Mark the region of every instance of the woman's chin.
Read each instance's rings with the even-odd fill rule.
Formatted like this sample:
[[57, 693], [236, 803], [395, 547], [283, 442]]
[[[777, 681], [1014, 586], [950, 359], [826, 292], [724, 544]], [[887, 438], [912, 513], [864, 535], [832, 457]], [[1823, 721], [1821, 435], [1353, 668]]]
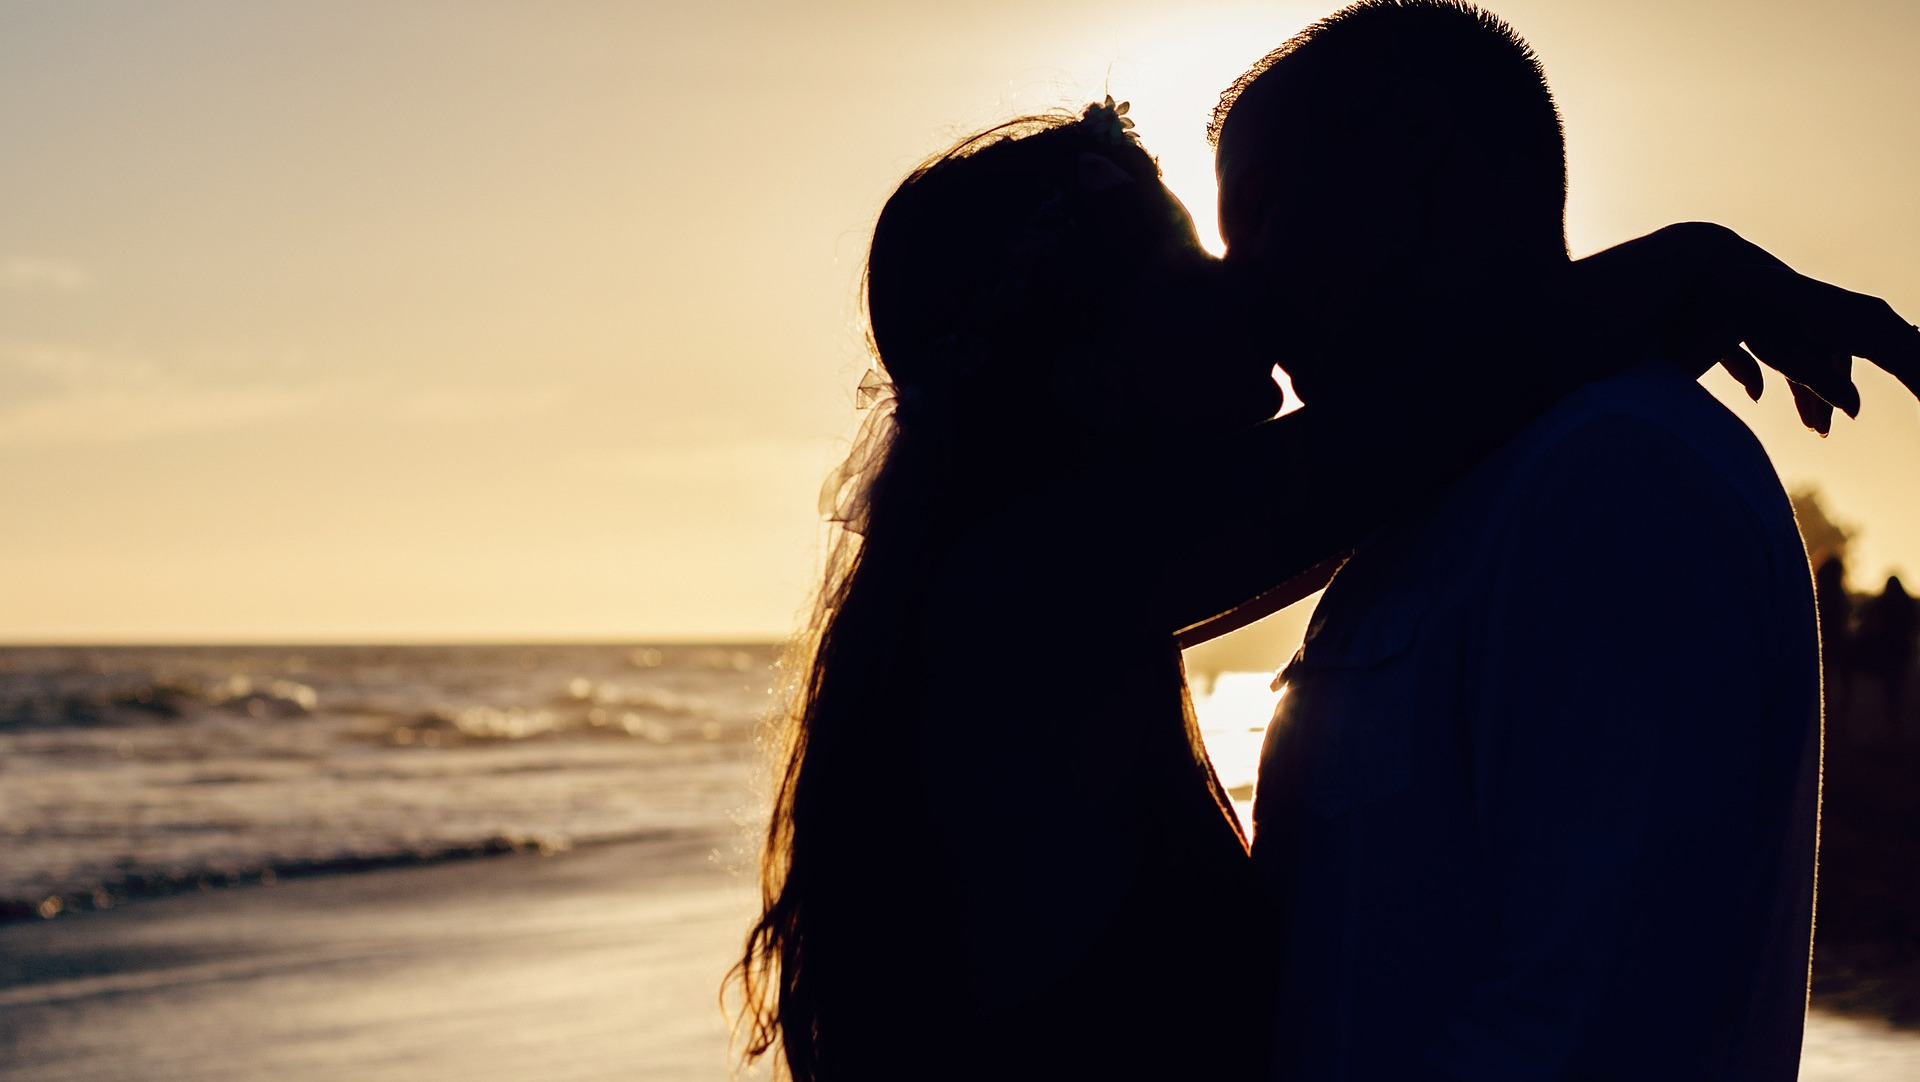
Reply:
[[1240, 428], [1270, 420], [1279, 415], [1287, 405], [1286, 396], [1274, 382], [1268, 380], [1248, 394], [1245, 409], [1237, 413]]

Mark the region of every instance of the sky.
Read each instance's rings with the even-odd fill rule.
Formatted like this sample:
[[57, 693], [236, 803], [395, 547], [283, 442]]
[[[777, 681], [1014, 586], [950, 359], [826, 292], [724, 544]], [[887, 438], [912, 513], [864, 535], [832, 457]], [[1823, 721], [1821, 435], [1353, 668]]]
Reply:
[[[881, 202], [905, 171], [967, 132], [1019, 113], [1077, 105], [1108, 91], [1130, 101], [1147, 145], [1209, 233], [1214, 195], [1203, 124], [1218, 91], [1253, 60], [1333, 6], [1319, 3], [777, 3], [225, 2], [4, 2], [0, 24], [0, 641], [658, 640], [775, 637], [794, 625], [819, 563], [818, 483], [857, 423], [852, 391], [866, 365], [856, 297], [864, 240]], [[1726, 223], [1803, 270], [1885, 298], [1919, 319], [1920, 9], [1906, 2], [1850, 3], [1517, 0], [1494, 5], [1541, 53], [1569, 128], [1571, 244], [1578, 255], [1680, 219]], [[1908, 495], [1920, 454], [1920, 409], [1878, 374], [1862, 377], [1866, 414], [1822, 442], [1799, 430], [1780, 385], [1747, 417], [1790, 484], [1818, 483], [1832, 516], [1857, 525], [1855, 586], [1920, 566], [1920, 506]]]

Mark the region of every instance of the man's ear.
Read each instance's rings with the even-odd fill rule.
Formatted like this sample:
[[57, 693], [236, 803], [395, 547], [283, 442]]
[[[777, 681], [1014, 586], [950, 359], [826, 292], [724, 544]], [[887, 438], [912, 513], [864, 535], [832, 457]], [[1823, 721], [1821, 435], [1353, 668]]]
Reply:
[[1453, 103], [1434, 82], [1419, 76], [1409, 76], [1399, 83], [1387, 100], [1385, 112], [1389, 129], [1400, 142], [1404, 161], [1413, 177], [1423, 179], [1434, 175], [1451, 152], [1458, 135], [1459, 125]]
[[1111, 431], [1122, 429], [1131, 422], [1131, 406], [1123, 389], [1117, 383], [1118, 374], [1104, 357], [1085, 352], [1056, 358], [1047, 371], [1047, 390], [1056, 408], [1069, 411], [1079, 416], [1088, 428]]

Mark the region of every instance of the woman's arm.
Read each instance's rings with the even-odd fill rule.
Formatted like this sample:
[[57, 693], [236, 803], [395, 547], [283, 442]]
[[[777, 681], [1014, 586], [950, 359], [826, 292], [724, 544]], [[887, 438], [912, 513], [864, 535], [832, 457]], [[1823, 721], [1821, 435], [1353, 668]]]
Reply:
[[1680, 223], [1575, 262], [1571, 305], [1598, 325], [1617, 325], [1619, 338], [1634, 349], [1653, 346], [1670, 361], [1697, 375], [1720, 363], [1758, 401], [1762, 387], [1761, 362], [1787, 376], [1799, 414], [1810, 429], [1826, 434], [1834, 407], [1856, 416], [1861, 402], [1849, 375], [1852, 356], [1868, 358], [1920, 395], [1920, 335], [1883, 301], [1799, 275], [1777, 258], [1728, 229], [1708, 223]]
[[1670, 360], [1695, 373], [1721, 358], [1746, 356], [1739, 342], [1790, 378], [1803, 418], [1821, 432], [1835, 403], [1852, 412], [1859, 407], [1844, 358], [1864, 356], [1920, 390], [1920, 334], [1882, 301], [1800, 276], [1726, 229], [1683, 224], [1576, 263], [1570, 297], [1556, 334], [1498, 345], [1528, 354], [1504, 364], [1477, 342], [1447, 358], [1428, 355], [1392, 385], [1376, 388], [1367, 402], [1311, 407], [1233, 437], [1161, 474], [1160, 482], [1183, 494], [1196, 510], [1178, 523], [1145, 530], [1155, 551], [1141, 554], [1139, 567], [1164, 626], [1188, 646], [1278, 610], [1322, 584], [1302, 575], [1338, 556], [1394, 513], [1442, 489], [1572, 388], [1648, 355], [1629, 343], [1658, 341]]
[[1188, 645], [1281, 608], [1320, 587], [1343, 555], [1373, 529], [1407, 508], [1436, 495], [1572, 389], [1623, 366], [1603, 366], [1590, 351], [1574, 351], [1517, 367], [1489, 361], [1483, 350], [1436, 351], [1420, 358], [1420, 370], [1375, 391], [1363, 402], [1316, 404], [1219, 441], [1204, 453], [1144, 468], [1114, 482], [1128, 491], [1092, 494], [1098, 501], [1124, 507], [1143, 490], [1177, 491], [1190, 509], [1183, 517], [1138, 524], [1137, 536], [1149, 550], [1129, 557], [1160, 626]]

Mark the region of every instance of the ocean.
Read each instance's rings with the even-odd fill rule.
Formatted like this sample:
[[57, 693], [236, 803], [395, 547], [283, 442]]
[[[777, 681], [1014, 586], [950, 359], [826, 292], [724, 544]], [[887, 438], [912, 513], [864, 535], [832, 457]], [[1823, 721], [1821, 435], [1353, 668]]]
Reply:
[[297, 876], [526, 850], [557, 852], [579, 846], [670, 835], [742, 835], [753, 816], [758, 744], [775, 676], [772, 646], [421, 646], [0, 648], [0, 913], [16, 918], [115, 907], [132, 898]]
[[[717, 994], [753, 911], [752, 852], [764, 798], [764, 723], [778, 678], [772, 644], [686, 645], [0, 648], [0, 916], [0, 1078], [6, 1081], [144, 1079], [466, 1079], [646, 1077], [671, 1082], [717, 1082], [732, 1075]], [[1265, 673], [1224, 673], [1195, 679], [1195, 705], [1216, 770], [1246, 815], [1262, 731], [1276, 699]], [[1817, 1013], [1810, 1018], [1802, 1082], [1877, 1082], [1920, 1077], [1920, 1040], [1875, 1021]]]
[[[733, 837], [743, 849], [761, 812], [762, 737], [777, 678], [774, 645], [175, 647], [0, 648], [0, 914], [15, 919], [113, 907], [135, 898], [296, 876], [532, 850], [546, 852], [674, 834]], [[1198, 682], [1196, 702], [1223, 779], [1246, 813], [1260, 737], [1273, 701], [1266, 674], [1228, 674]]]

